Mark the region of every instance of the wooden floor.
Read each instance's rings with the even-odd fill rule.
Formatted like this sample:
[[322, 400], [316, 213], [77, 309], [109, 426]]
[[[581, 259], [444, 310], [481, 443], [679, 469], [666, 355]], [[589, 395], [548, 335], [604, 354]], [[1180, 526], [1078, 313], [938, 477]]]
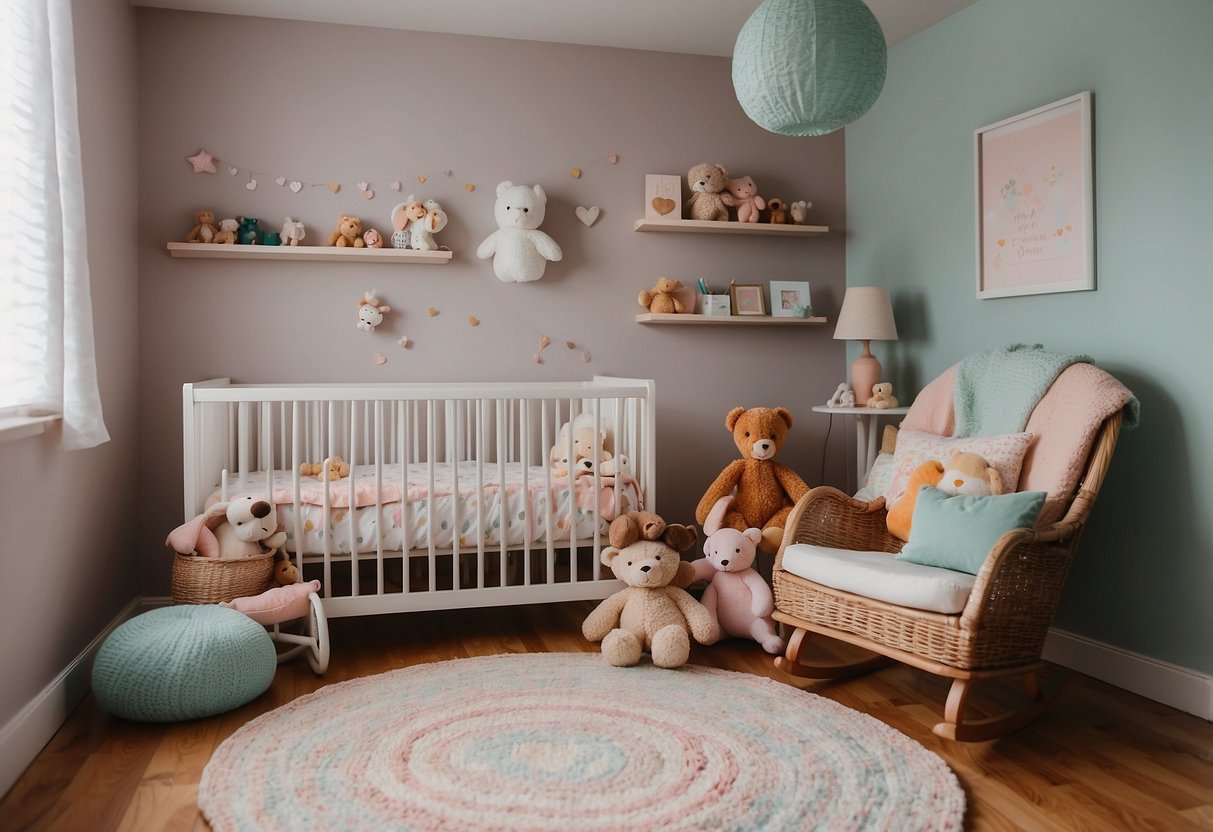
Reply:
[[[1053, 709], [1031, 725], [1003, 741], [965, 745], [940, 740], [929, 731], [941, 710], [946, 686], [923, 672], [896, 665], [862, 678], [833, 683], [812, 683], [806, 688], [878, 718], [940, 754], [956, 771], [968, 797], [968, 830], [1213, 830], [1213, 725], [1085, 677], [1076, 676]], [[414, 664], [506, 652], [574, 651], [597, 650], [580, 637], [580, 623], [593, 604], [572, 603], [473, 611], [429, 613], [332, 621], [332, 664], [323, 679], [313, 676], [302, 658], [280, 668], [270, 691], [240, 710], [210, 719], [164, 726], [128, 723], [103, 714], [89, 696], [0, 803], [0, 829], [79, 830], [208, 830], [196, 807], [197, 783], [214, 747], [246, 721], [323, 685]], [[709, 648], [695, 647], [693, 662], [785, 680], [755, 643], [732, 640]]]

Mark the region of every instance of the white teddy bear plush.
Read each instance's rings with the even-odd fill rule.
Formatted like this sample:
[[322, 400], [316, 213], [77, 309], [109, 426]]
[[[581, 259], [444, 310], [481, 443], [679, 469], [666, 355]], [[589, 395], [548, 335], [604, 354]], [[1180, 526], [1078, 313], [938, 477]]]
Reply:
[[183, 554], [194, 554], [214, 558], [233, 558], [255, 556], [282, 547], [287, 539], [286, 533], [279, 530], [276, 508], [270, 501], [253, 496], [244, 496], [225, 502], [218, 502], [193, 519], [171, 532], [166, 542], [173, 550]]
[[527, 282], [537, 280], [545, 273], [546, 261], [559, 261], [562, 257], [562, 250], [551, 237], [538, 229], [545, 217], [546, 195], [540, 186], [515, 185], [507, 180], [498, 185], [494, 212], [498, 230], [489, 235], [478, 247], [477, 256], [481, 259], [493, 258], [495, 275], [504, 282]]

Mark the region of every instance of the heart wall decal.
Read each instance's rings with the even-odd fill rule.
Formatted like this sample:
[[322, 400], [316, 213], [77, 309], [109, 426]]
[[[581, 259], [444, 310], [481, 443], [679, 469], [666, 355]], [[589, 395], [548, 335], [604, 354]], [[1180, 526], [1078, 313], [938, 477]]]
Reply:
[[587, 228], [592, 226], [600, 216], [600, 209], [597, 205], [586, 208], [578, 205], [575, 209], [575, 213], [577, 217]]
[[658, 214], [663, 216], [668, 214], [674, 210], [676, 203], [671, 199], [659, 197], [654, 197], [651, 202], [654, 209]]
[[295, 193], [299, 193], [302, 187], [302, 183], [299, 181], [291, 181], [289, 185], [290, 190]]

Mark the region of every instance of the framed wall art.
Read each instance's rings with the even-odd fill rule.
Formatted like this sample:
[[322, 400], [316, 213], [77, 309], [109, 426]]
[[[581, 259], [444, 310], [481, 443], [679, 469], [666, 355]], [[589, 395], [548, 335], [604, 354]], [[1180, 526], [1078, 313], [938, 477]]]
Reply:
[[1095, 289], [1091, 93], [1086, 91], [975, 130], [975, 149], [977, 226], [977, 297], [982, 299]]
[[810, 294], [810, 283], [803, 281], [770, 281], [771, 313], [773, 317], [808, 317], [812, 315], [812, 310]]
[[766, 315], [763, 292], [763, 286], [759, 284], [731, 284], [730, 289], [732, 300], [732, 310], [734, 315], [743, 316], [761, 316]]
[[655, 220], [664, 219], [677, 220], [682, 218], [682, 176], [676, 175], [646, 174], [645, 195], [645, 219]]

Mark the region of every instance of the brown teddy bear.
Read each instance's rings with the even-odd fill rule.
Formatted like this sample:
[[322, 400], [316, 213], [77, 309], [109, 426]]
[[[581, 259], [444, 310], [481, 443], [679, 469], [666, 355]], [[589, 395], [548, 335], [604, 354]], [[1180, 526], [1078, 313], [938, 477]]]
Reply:
[[[331, 457], [327, 479], [333, 481], [349, 476], [351, 467], [340, 457]], [[300, 464], [300, 473], [304, 476], [311, 476], [322, 480], [323, 463], [305, 463]]]
[[663, 519], [649, 512], [632, 512], [617, 517], [609, 527], [609, 546], [602, 551], [601, 559], [628, 587], [604, 600], [583, 622], [583, 634], [590, 642], [602, 642], [602, 654], [609, 664], [620, 667], [637, 665], [644, 650], [650, 653], [656, 667], [675, 668], [684, 665], [689, 657], [691, 635], [701, 644], [713, 644], [721, 637], [719, 624], [704, 607], [676, 584], [686, 585], [694, 574], [693, 566], [681, 561], [679, 553], [695, 543], [696, 529], [676, 524], [667, 525]]
[[753, 527], [763, 531], [759, 547], [767, 553], [776, 551], [782, 539], [785, 522], [793, 506], [809, 489], [802, 479], [790, 469], [774, 461], [775, 456], [783, 445], [793, 418], [785, 408], [751, 408], [737, 407], [729, 411], [724, 422], [743, 458], [730, 463], [717, 477], [702, 497], [696, 509], [696, 518], [702, 525], [718, 499], [736, 490], [733, 506], [725, 516], [720, 526], [742, 530]]
[[771, 224], [789, 224], [789, 216], [788, 211], [783, 202], [780, 198], [772, 198], [767, 203], [768, 209], [767, 222]]
[[653, 289], [642, 291], [638, 297], [638, 303], [648, 308], [651, 313], [683, 313], [687, 311], [685, 306], [675, 293], [683, 289], [683, 285], [679, 281], [660, 276]]
[[189, 233], [186, 242], [191, 243], [212, 243], [216, 234], [216, 229], [214, 225], [214, 214], [210, 211], [198, 211], [195, 216], [196, 224]]
[[729, 217], [728, 208], [736, 205], [732, 195], [726, 191], [729, 179], [726, 169], [720, 164], [701, 163], [695, 166], [688, 171], [687, 182], [692, 193], [687, 205], [690, 219], [710, 221], [727, 221]]
[[352, 217], [342, 214], [340, 218], [336, 230], [329, 235], [327, 245], [339, 247], [354, 247], [358, 248], [365, 247], [366, 243], [362, 237], [362, 224], [359, 218]]

